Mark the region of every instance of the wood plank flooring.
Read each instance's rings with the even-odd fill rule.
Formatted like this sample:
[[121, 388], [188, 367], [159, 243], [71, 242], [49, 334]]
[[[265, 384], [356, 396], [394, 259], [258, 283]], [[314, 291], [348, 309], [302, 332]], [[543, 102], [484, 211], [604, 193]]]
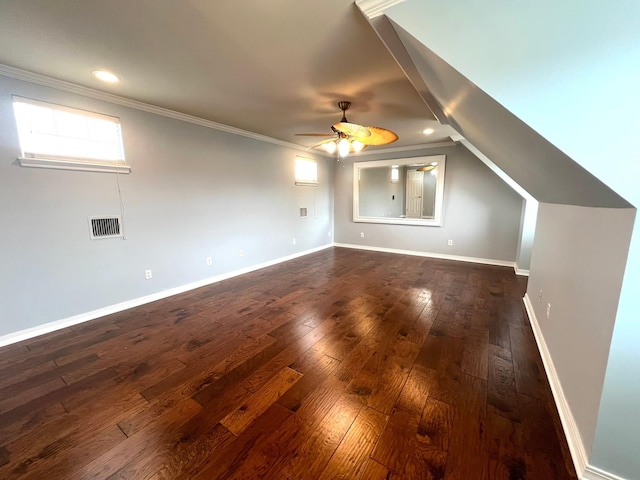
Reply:
[[549, 388], [521, 300], [526, 282], [507, 268], [339, 248], [334, 248], [0, 349], [0, 479], [297, 479], [552, 480], [576, 479]]

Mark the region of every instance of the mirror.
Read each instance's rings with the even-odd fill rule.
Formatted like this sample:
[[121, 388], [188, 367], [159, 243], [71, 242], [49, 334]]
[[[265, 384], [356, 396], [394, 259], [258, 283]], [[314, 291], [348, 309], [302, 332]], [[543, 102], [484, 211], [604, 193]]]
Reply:
[[354, 163], [353, 216], [354, 222], [380, 223], [437, 226], [442, 226], [442, 210], [444, 186], [445, 155], [430, 156]]

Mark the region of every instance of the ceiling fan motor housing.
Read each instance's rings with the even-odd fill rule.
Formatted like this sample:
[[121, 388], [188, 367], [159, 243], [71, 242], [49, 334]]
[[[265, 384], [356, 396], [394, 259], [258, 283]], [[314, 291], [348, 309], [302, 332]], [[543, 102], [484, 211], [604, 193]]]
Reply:
[[341, 110], [345, 111], [349, 109], [351, 105], [351, 102], [349, 101], [340, 101], [339, 103], [338, 101], [338, 106], [340, 109]]
[[343, 113], [342, 117], [341, 122], [347, 122], [346, 117], [346, 113], [344, 112], [349, 109], [351, 105], [351, 101], [340, 101], [339, 103], [338, 101], [338, 106]]

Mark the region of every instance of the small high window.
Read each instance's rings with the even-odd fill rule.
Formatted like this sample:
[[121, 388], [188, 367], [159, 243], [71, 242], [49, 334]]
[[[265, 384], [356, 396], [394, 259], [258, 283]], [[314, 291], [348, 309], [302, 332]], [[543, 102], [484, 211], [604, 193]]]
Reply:
[[393, 183], [397, 183], [399, 180], [399, 167], [395, 165], [391, 167], [391, 182]]
[[21, 166], [49, 168], [130, 173], [130, 168], [125, 162], [119, 118], [16, 96], [13, 96], [13, 103], [22, 153], [20, 160]]
[[318, 172], [316, 160], [300, 157], [296, 157], [295, 170], [295, 185], [303, 185], [318, 186]]

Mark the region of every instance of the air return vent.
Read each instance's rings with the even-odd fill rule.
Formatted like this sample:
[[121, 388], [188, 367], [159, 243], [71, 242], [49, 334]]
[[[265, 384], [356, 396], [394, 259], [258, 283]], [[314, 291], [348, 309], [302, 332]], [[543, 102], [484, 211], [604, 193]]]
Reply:
[[306, 218], [308, 215], [308, 211], [307, 207], [300, 207], [299, 211], [300, 213], [300, 218]]
[[114, 216], [112, 217], [89, 217], [90, 231], [90, 235], [91, 239], [105, 238], [122, 237], [120, 217]]

